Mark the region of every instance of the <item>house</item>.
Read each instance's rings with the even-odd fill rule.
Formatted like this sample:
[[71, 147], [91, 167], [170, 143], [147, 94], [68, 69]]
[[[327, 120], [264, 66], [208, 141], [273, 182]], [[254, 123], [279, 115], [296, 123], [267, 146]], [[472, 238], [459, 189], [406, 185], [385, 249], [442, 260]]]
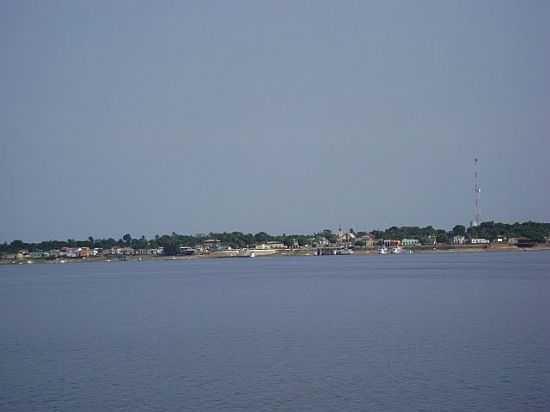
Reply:
[[403, 247], [415, 247], [420, 245], [420, 241], [417, 239], [410, 239], [406, 238], [401, 240], [401, 243]]
[[388, 248], [393, 248], [397, 247], [401, 245], [401, 241], [400, 240], [386, 239], [384, 240], [383, 241], [383, 245]]
[[195, 249], [191, 248], [193, 247], [184, 246], [180, 246], [179, 249], [179, 253], [180, 255], [189, 256], [195, 254]]
[[264, 244], [267, 246], [267, 249], [285, 249], [286, 247], [287, 246], [283, 243], [278, 241], [269, 241]]
[[347, 232], [344, 232], [340, 227], [336, 233], [336, 243], [342, 245], [350, 245], [356, 240], [357, 236], [351, 230]]
[[526, 238], [518, 238], [517, 241], [516, 246], [522, 248], [528, 248], [536, 246], [537, 242], [533, 240]]
[[482, 238], [472, 238], [471, 240], [471, 244], [489, 244], [490, 242], [489, 240]]
[[66, 247], [62, 247], [60, 252], [59, 255], [60, 257], [73, 258], [77, 258], [79, 257], [79, 253], [78, 248]]
[[452, 239], [452, 243], [456, 245], [462, 245], [466, 243], [466, 237], [462, 235], [454, 235]]
[[369, 233], [363, 236], [358, 237], [355, 243], [360, 245], [363, 246], [363, 245], [367, 248], [374, 248], [376, 244], [376, 240], [374, 235]]
[[220, 250], [222, 249], [221, 241], [217, 239], [207, 239], [202, 242], [202, 247], [204, 252]]
[[325, 237], [323, 236], [319, 236], [321, 237], [317, 237], [312, 243], [316, 246], [320, 247], [327, 246], [330, 244], [329, 240]]
[[78, 253], [78, 256], [82, 258], [86, 258], [93, 254], [90, 248], [88, 247], [82, 247], [77, 249]]
[[115, 246], [115, 247], [106, 250], [105, 253], [109, 255], [123, 256], [134, 255], [135, 253], [134, 249], [130, 247], [119, 247]]

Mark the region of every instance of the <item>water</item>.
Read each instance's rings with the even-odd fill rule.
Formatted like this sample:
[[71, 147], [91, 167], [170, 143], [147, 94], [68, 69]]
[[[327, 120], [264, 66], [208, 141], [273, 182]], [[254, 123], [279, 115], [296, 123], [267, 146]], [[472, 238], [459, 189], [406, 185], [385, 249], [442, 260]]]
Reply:
[[398, 256], [229, 259], [202, 261], [171, 261], [5, 266], [0, 268], [0, 411], [205, 411], [209, 410], [252, 411], [296, 410], [305, 411], [550, 411], [550, 253], [484, 253]]

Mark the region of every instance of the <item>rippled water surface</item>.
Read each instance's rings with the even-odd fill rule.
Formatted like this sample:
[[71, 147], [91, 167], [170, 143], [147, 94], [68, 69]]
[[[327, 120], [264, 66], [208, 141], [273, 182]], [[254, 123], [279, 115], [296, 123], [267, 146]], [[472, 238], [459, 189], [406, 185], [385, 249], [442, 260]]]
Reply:
[[354, 256], [241, 259], [4, 266], [0, 268], [0, 411], [204, 411], [208, 410], [259, 411], [550, 411], [550, 253], [484, 253], [396, 256]]

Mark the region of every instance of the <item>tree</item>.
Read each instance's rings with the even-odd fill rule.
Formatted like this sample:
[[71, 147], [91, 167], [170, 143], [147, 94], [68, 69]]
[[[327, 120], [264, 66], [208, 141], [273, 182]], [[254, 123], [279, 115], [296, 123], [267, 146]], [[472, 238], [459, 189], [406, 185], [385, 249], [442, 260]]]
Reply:
[[270, 240], [271, 237], [265, 232], [259, 232], [254, 235], [254, 238], [257, 243], [265, 243]]
[[128, 245], [131, 243], [132, 237], [129, 233], [128, 233], [123, 236], [122, 240]]
[[179, 250], [179, 249], [178, 245], [174, 242], [169, 242], [163, 246], [164, 254], [168, 256], [174, 256], [178, 254]]
[[26, 247], [26, 245], [23, 241], [19, 240], [15, 240], [11, 242], [10, 247], [13, 251], [16, 251], [27, 248]]
[[465, 226], [461, 225], [455, 225], [452, 230], [452, 235], [455, 236], [463, 236], [466, 234], [466, 230]]

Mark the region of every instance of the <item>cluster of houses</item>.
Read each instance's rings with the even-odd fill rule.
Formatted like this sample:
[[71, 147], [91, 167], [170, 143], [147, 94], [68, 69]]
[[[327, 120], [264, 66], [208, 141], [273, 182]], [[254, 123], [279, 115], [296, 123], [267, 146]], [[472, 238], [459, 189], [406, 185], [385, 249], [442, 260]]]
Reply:
[[[3, 259], [10, 260], [49, 259], [82, 259], [103, 257], [107, 259], [110, 258], [122, 258], [130, 256], [161, 256], [165, 254], [163, 247], [154, 248], [136, 249], [125, 246], [113, 246], [115, 247], [105, 249], [101, 248], [79, 247], [64, 247], [47, 251], [31, 251], [23, 249], [14, 254], [6, 254], [2, 256]], [[230, 246], [223, 245], [221, 241], [216, 239], [209, 239], [204, 241], [201, 245], [194, 247], [182, 246], [178, 248], [178, 255], [198, 255], [233, 250]], [[256, 250], [273, 251], [287, 248], [284, 243], [276, 241], [269, 241], [255, 246]]]
[[107, 249], [84, 247], [63, 247], [59, 249], [54, 249], [47, 251], [35, 251], [21, 250], [14, 254], [8, 254], [3, 256], [4, 259], [14, 259], [18, 260], [27, 259], [82, 259], [94, 257], [116, 257], [140, 255], [150, 255], [154, 256], [163, 254], [163, 248], [139, 249], [134, 249], [130, 247], [115, 247]]
[[[410, 248], [419, 247], [423, 245], [432, 245], [437, 244], [435, 236], [430, 236], [426, 239], [422, 240], [414, 238], [390, 239], [378, 239], [371, 233], [358, 237], [352, 232], [344, 232], [340, 229], [336, 234], [336, 244], [348, 247], [361, 247], [369, 249], [380, 247], [393, 248], [397, 247]], [[450, 238], [450, 246], [487, 245], [491, 244], [500, 245], [527, 246], [535, 243], [523, 238], [519, 238], [515, 237], [507, 238], [503, 236], [499, 236], [494, 239], [478, 238], [471, 238], [460, 235]], [[328, 240], [322, 238], [319, 246], [329, 246]], [[546, 241], [550, 244], [550, 236]]]
[[[269, 241], [248, 247], [263, 254], [277, 253], [277, 251], [292, 249], [325, 248], [337, 247], [342, 248], [349, 248], [374, 249], [380, 247], [391, 248], [405, 248], [409, 249], [423, 246], [436, 244], [435, 237], [430, 237], [422, 241], [414, 238], [392, 239], [376, 239], [372, 233], [364, 234], [359, 236], [351, 230], [346, 232], [340, 229], [329, 238], [322, 236], [311, 237], [306, 244], [299, 245], [297, 241], [293, 241], [290, 246], [279, 241]], [[49, 259], [82, 259], [98, 257], [111, 258], [124, 258], [130, 256], [161, 256], [165, 254], [164, 247], [139, 249], [123, 246], [115, 246], [108, 249], [84, 247], [64, 247], [47, 251], [37, 251], [21, 250], [14, 254], [6, 254], [1, 257], [10, 260]], [[490, 240], [483, 238], [468, 238], [464, 236], [454, 236], [450, 242], [451, 246], [465, 246], [469, 245], [486, 246], [490, 244], [503, 245], [513, 245], [521, 247], [533, 246], [535, 242], [520, 238], [510, 238], [500, 237]], [[175, 253], [179, 255], [201, 255], [219, 252], [228, 252], [236, 250], [216, 239], [207, 239], [195, 247], [181, 246]], [[550, 243], [550, 237], [546, 241]]]

